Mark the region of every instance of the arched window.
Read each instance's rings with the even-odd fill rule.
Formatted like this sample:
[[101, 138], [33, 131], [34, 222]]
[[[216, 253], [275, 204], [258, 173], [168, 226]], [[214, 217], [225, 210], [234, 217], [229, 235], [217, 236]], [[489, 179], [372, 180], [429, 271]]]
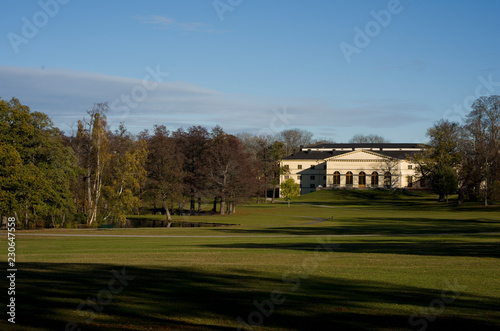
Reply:
[[340, 173], [337, 171], [335, 171], [333, 175], [333, 185], [340, 185]]
[[350, 171], [346, 173], [346, 185], [352, 185], [353, 183], [353, 176], [352, 171], [351, 173]]
[[371, 183], [372, 187], [377, 187], [379, 184], [379, 177], [378, 172], [374, 171], [373, 173], [372, 171], [371, 178]]
[[361, 187], [365, 187], [366, 185], [366, 176], [365, 172], [360, 172], [358, 178], [358, 186]]
[[386, 172], [384, 175], [384, 185], [387, 187], [391, 187], [391, 174], [390, 172]]

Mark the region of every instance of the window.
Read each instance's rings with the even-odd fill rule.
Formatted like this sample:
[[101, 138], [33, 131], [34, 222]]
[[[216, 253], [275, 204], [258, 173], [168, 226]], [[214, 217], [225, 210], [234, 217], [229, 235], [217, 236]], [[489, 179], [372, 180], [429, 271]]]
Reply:
[[302, 176], [300, 175], [298, 175], [297, 179], [300, 181], [302, 178]]
[[361, 187], [365, 187], [366, 183], [366, 174], [364, 172], [360, 172], [358, 178], [358, 185]]
[[310, 180], [315, 180], [315, 176], [313, 174], [311, 177], [310, 175]]
[[289, 178], [289, 176], [287, 175], [283, 177], [285, 178], [283, 179], [288, 180]]
[[333, 175], [333, 185], [340, 185], [340, 173], [337, 171], [335, 171]]
[[315, 169], [315, 165], [311, 165], [310, 167], [313, 171]]
[[351, 173], [350, 171], [346, 173], [346, 185], [352, 185], [353, 183], [353, 176], [352, 171]]
[[315, 184], [310, 184], [310, 188], [315, 188]]
[[298, 165], [297, 167], [298, 169], [302, 169], [302, 165]]
[[408, 169], [411, 170], [413, 169], [413, 166], [412, 165], [408, 165]]
[[378, 172], [374, 171], [373, 173], [372, 171], [371, 178], [371, 185], [374, 187], [378, 186], [379, 182], [379, 177]]
[[387, 187], [391, 187], [391, 180], [392, 182], [391, 174], [390, 172], [386, 172], [384, 175], [384, 185]]
[[408, 188], [412, 188], [413, 187], [412, 176], [408, 176], [407, 179], [407, 186]]

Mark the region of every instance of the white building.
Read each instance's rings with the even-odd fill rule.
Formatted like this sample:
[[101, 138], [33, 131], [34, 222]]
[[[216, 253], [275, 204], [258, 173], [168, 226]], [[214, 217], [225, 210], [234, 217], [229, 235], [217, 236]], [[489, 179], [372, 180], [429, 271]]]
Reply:
[[301, 186], [301, 194], [309, 193], [318, 189], [353, 188], [391, 188], [424, 189], [426, 185], [425, 181], [420, 179], [419, 175], [415, 170], [416, 165], [410, 162], [409, 158], [416, 153], [420, 153], [424, 148], [421, 144], [411, 143], [386, 143], [382, 144], [321, 144], [301, 148], [301, 150], [286, 157], [281, 160], [281, 166], [288, 169], [286, 174], [281, 175], [280, 179], [281, 183], [291, 177]]

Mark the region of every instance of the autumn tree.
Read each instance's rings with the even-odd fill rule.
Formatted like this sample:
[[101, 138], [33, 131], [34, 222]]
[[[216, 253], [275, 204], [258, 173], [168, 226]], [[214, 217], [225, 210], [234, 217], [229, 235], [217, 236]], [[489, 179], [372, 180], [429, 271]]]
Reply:
[[147, 182], [144, 194], [147, 199], [151, 200], [155, 206], [159, 205], [164, 208], [166, 215], [167, 221], [172, 221], [170, 210], [173, 203], [182, 198], [183, 190], [183, 183], [185, 174], [183, 170], [184, 160], [184, 155], [179, 149], [174, 138], [170, 134], [164, 125], [155, 125], [154, 132], [151, 136], [147, 131], [143, 137], [147, 143], [148, 153], [146, 166], [147, 172]]
[[296, 129], [287, 129], [289, 130], [284, 130], [277, 135], [277, 140], [283, 142], [285, 149], [285, 154], [287, 155], [292, 154], [294, 150], [299, 150], [300, 146], [305, 146], [311, 144], [313, 135], [312, 133], [306, 130]]
[[285, 182], [281, 183], [280, 187], [281, 191], [281, 195], [283, 196], [284, 200], [288, 202], [288, 207], [290, 207], [290, 201], [300, 195], [300, 185], [296, 183], [295, 182], [293, 178], [288, 178]]
[[275, 141], [273, 144], [268, 147], [269, 158], [267, 162], [269, 163], [268, 166], [270, 172], [269, 176], [271, 179], [271, 184], [273, 189], [272, 194], [272, 203], [276, 202], [275, 201], [276, 191], [279, 184], [280, 177], [287, 172], [287, 169], [283, 169], [280, 164], [281, 159], [286, 155], [285, 144], [279, 141]]
[[234, 136], [226, 134], [220, 127], [216, 127], [212, 130], [207, 172], [208, 172], [211, 185], [212, 195], [220, 197], [220, 213], [222, 216], [225, 212], [227, 202], [228, 206], [228, 211], [232, 212], [237, 202], [253, 194], [255, 187], [255, 177], [252, 172], [252, 168], [249, 155], [245, 151], [243, 146], [239, 140]]
[[465, 129], [468, 134], [469, 138], [467, 145], [470, 149], [467, 155], [472, 158], [472, 162], [474, 166], [468, 170], [474, 173], [473, 178], [475, 182], [476, 192], [482, 194], [484, 199], [484, 204], [487, 205], [489, 197], [497, 186], [497, 180], [500, 170], [500, 96], [496, 95], [481, 97], [475, 100], [472, 106], [472, 110], [467, 117]]
[[256, 186], [257, 203], [261, 202], [260, 201], [261, 192], [264, 196], [264, 203], [266, 203], [267, 190], [273, 185], [273, 180], [277, 186], [275, 179], [275, 170], [277, 158], [281, 160], [281, 157], [275, 155], [274, 145], [278, 144], [283, 151], [281, 154], [284, 155], [284, 144], [281, 142], [276, 140], [276, 136], [270, 135], [262, 135], [258, 136], [246, 133], [236, 135], [244, 147], [249, 156], [253, 166], [253, 172], [256, 178]]
[[187, 132], [181, 129], [174, 132], [173, 135], [175, 142], [183, 156], [183, 169], [184, 174], [183, 178], [184, 184], [183, 186], [185, 195], [189, 196], [190, 202], [190, 214], [195, 213], [195, 207], [196, 197], [199, 202], [198, 212], [201, 205], [201, 198], [208, 186], [208, 175], [207, 164], [209, 144], [210, 138], [209, 133], [204, 127], [198, 126], [194, 126], [189, 128]]
[[141, 205], [140, 195], [141, 189], [146, 181], [147, 173], [145, 167], [146, 159], [148, 154], [147, 151], [146, 141], [142, 140], [135, 141], [133, 136], [127, 132], [123, 122], [115, 133], [109, 134], [110, 150], [109, 165], [105, 170], [103, 185], [103, 198], [104, 202], [103, 211], [103, 220], [113, 223], [117, 223], [123, 225], [126, 221], [126, 214], [137, 213]]
[[87, 225], [93, 225], [97, 220], [98, 212], [102, 194], [104, 172], [110, 161], [111, 156], [110, 151], [109, 135], [106, 120], [106, 114], [109, 109], [107, 103], [96, 103], [88, 113], [88, 118], [78, 122], [78, 128], [75, 136], [72, 140], [72, 145], [77, 157], [79, 166], [85, 170], [82, 176], [83, 185], [76, 188], [79, 191], [78, 196], [83, 197], [82, 203]]

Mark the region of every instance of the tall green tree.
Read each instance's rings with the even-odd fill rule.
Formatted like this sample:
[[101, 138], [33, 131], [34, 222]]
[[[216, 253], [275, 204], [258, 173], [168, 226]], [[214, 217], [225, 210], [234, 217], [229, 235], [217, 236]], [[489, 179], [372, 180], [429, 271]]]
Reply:
[[[416, 154], [410, 159], [417, 164], [417, 169], [423, 178], [431, 180], [433, 187], [439, 195], [439, 201], [444, 201], [447, 194], [447, 190], [443, 190], [440, 183], [449, 181], [449, 168], [454, 169], [458, 167], [462, 159], [459, 145], [461, 129], [458, 123], [450, 122], [446, 120], [440, 120], [434, 124], [434, 126], [428, 129], [427, 134], [429, 141], [425, 146], [423, 153]], [[456, 189], [458, 189], [458, 183]]]
[[73, 181], [76, 175], [75, 160], [73, 150], [64, 146], [61, 133], [53, 124], [46, 114], [30, 110], [27, 106], [21, 104], [18, 99], [13, 98], [9, 102], [0, 99], [0, 206], [2, 215], [13, 214], [23, 218], [24, 227], [28, 227], [35, 221], [46, 222], [50, 222], [55, 226], [74, 213], [74, 206], [68, 184]]
[[458, 184], [457, 173], [455, 169], [447, 165], [438, 165], [431, 174], [430, 178], [432, 187], [435, 192], [439, 194], [440, 197], [443, 196], [445, 197], [447, 204], [448, 202], [448, 195], [457, 192]]

